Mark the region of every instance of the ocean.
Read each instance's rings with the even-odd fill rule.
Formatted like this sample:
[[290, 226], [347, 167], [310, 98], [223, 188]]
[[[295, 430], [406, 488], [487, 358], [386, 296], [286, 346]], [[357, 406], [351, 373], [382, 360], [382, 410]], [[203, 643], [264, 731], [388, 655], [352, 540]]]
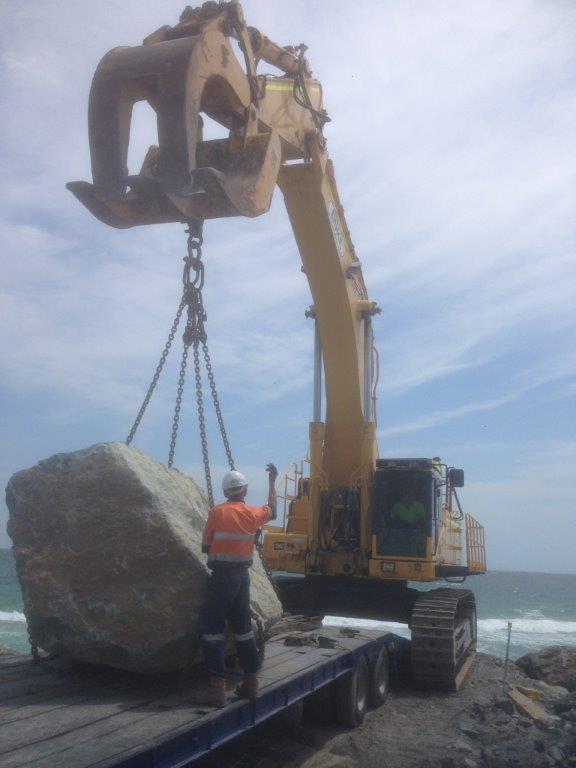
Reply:
[[[576, 645], [576, 575], [492, 571], [485, 575], [468, 579], [465, 585], [475, 591], [478, 610], [478, 649], [502, 657], [506, 651], [507, 621], [512, 621], [511, 657], [516, 658], [526, 653], [554, 644]], [[9, 550], [0, 550], [0, 644], [21, 652], [29, 652], [26, 623], [13, 558]], [[344, 624], [389, 628], [400, 634], [410, 635], [405, 625], [388, 622], [373, 622], [327, 617], [324, 624]]]

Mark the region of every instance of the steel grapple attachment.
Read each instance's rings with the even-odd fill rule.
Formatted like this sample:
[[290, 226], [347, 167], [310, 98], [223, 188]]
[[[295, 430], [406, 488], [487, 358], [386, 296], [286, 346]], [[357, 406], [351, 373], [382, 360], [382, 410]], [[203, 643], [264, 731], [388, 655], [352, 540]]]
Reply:
[[[269, 126], [259, 122], [254, 105], [253, 79], [246, 75], [230, 46], [225, 16], [215, 12], [198, 25], [162, 29], [160, 35], [152, 35], [142, 46], [115, 48], [103, 57], [93, 78], [89, 103], [89, 132], [93, 182], [71, 182], [66, 186], [98, 219], [114, 227], [125, 228], [138, 225], [242, 215], [253, 217], [268, 211], [282, 159], [279, 135]], [[133, 104], [140, 101], [147, 101], [156, 113], [158, 130], [158, 146], [150, 147], [139, 174], [129, 175], [127, 164]], [[228, 139], [202, 141], [202, 112], [230, 130]]]

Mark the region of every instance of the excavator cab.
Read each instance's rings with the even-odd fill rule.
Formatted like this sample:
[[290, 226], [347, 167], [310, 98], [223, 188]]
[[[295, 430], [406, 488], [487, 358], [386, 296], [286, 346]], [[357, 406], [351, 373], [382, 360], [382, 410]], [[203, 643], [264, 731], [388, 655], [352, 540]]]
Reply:
[[444, 527], [448, 526], [460, 534], [462, 515], [455, 489], [464, 485], [464, 470], [445, 466], [439, 458], [408, 458], [404, 459], [377, 459], [374, 477], [372, 507], [373, 552], [375, 557], [423, 558], [433, 559], [442, 543], [441, 534]]
[[436, 516], [435, 504], [438, 481], [431, 470], [431, 462], [425, 459], [400, 461], [376, 460], [377, 468], [374, 475], [373, 498], [373, 534], [375, 538], [375, 551], [378, 556], [426, 557], [428, 541], [433, 538]]

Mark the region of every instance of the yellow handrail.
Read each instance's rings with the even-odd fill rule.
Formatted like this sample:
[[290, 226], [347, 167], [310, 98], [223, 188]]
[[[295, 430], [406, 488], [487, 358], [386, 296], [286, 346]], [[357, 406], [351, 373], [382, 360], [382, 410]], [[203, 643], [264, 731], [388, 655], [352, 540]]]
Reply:
[[471, 573], [486, 573], [486, 556], [484, 527], [473, 517], [469, 514], [465, 514], [466, 530], [466, 544], [468, 568]]

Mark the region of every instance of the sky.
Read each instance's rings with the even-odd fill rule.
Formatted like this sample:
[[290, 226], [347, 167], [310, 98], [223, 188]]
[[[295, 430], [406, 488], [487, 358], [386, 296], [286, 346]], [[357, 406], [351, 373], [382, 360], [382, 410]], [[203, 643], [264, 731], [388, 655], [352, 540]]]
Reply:
[[[438, 456], [467, 472], [462, 506], [485, 524], [490, 568], [576, 573], [576, 300], [576, 5], [568, 0], [411, 0], [290, 2], [247, 0], [243, 5], [247, 20], [281, 45], [307, 43], [311, 68], [323, 85], [325, 105], [332, 119], [325, 130], [347, 218], [370, 295], [384, 310], [374, 324], [381, 365], [378, 399], [378, 435], [381, 456]], [[92, 74], [101, 56], [113, 46], [137, 44], [158, 26], [176, 23], [183, 6], [175, 2], [32, 0], [4, 4], [1, 46], [0, 238], [1, 248], [0, 398], [2, 442], [0, 481], [54, 453], [125, 438], [153, 372], [178, 304], [185, 237], [181, 224], [114, 230], [93, 219], [65, 188], [67, 180], [91, 180], [87, 135], [87, 98]], [[312, 323], [303, 315], [311, 300], [280, 192], [276, 193], [269, 213], [259, 218], [207, 221], [204, 247], [209, 344], [236, 464], [249, 476], [251, 501], [263, 501], [267, 461], [286, 469], [305, 455], [312, 408]], [[175, 352], [134, 443], [158, 460], [166, 461], [177, 376]], [[188, 386], [175, 465], [202, 481], [193, 387]], [[139, 105], [135, 111], [129, 168], [136, 173], [156, 131], [150, 110]], [[209, 435], [215, 480], [218, 484], [226, 462], [211, 418]], [[6, 508], [0, 508], [0, 546], [9, 546]]]

